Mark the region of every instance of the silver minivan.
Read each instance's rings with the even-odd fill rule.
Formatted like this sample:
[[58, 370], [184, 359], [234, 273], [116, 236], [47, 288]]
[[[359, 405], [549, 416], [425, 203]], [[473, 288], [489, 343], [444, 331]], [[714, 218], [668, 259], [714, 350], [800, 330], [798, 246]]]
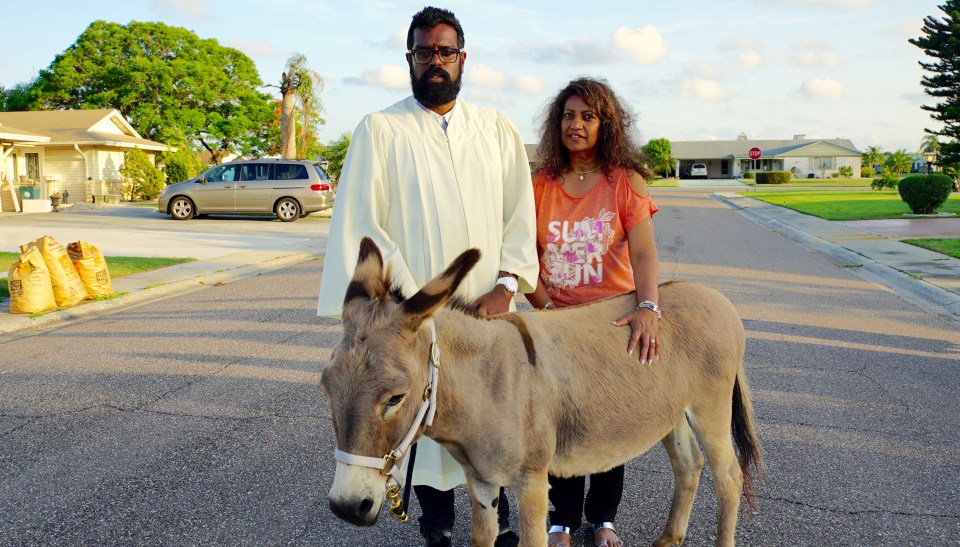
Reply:
[[241, 214], [274, 213], [279, 220], [286, 222], [332, 207], [335, 195], [330, 181], [318, 162], [305, 160], [269, 159], [259, 159], [229, 162], [211, 168], [191, 179], [165, 187], [158, 200], [158, 211], [179, 220], [186, 220], [198, 215], [213, 214]]

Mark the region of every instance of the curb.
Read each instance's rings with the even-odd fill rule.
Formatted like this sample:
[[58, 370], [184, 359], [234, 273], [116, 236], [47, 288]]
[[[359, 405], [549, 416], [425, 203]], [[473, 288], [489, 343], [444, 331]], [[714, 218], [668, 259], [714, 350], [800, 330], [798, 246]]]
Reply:
[[[804, 247], [813, 251], [830, 255], [848, 263], [863, 264], [861, 268], [852, 268], [853, 273], [869, 281], [888, 287], [897, 295], [921, 309], [960, 326], [960, 295], [927, 282], [910, 277], [909, 273], [888, 266], [847, 248], [812, 235], [743, 205], [723, 195], [714, 193], [710, 196], [723, 203], [752, 220], [784, 235]], [[758, 203], [767, 204], [749, 197], [737, 196], [737, 200], [743, 199]]]
[[294, 253], [292, 254], [206, 274], [199, 274], [187, 279], [182, 279], [159, 285], [132, 289], [121, 296], [107, 300], [86, 302], [64, 310], [48, 312], [35, 318], [13, 314], [12, 318], [8, 317], [0, 320], [0, 336], [21, 334], [27, 336], [74, 322], [94, 314], [107, 314], [151, 301], [159, 300], [170, 296], [181, 295], [220, 283], [226, 283], [320, 258], [311, 253]]

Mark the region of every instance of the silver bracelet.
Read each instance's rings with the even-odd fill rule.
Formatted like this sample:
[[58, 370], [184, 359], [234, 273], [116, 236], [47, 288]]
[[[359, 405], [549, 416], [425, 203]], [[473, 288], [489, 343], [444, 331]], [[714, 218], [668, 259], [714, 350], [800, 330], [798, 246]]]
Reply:
[[550, 301], [541, 308], [539, 309], [544, 310], [550, 309], [555, 307], [553, 302], [551, 301]]
[[647, 300], [640, 303], [636, 306], [635, 311], [639, 311], [642, 309], [648, 309], [654, 312], [659, 320], [662, 318], [662, 313], [660, 309], [657, 304], [651, 301]]

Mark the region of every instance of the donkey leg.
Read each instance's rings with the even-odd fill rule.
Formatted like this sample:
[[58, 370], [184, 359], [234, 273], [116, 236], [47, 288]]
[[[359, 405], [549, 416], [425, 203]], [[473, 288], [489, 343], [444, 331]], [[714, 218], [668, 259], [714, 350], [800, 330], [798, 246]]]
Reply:
[[673, 430], [661, 441], [669, 457], [674, 476], [674, 493], [668, 518], [662, 534], [653, 543], [654, 547], [680, 545], [685, 537], [700, 476], [704, 463], [704, 457], [697, 445], [687, 419], [684, 414]]
[[541, 547], [547, 545], [547, 536], [548, 494], [549, 486], [546, 468], [541, 472], [537, 472], [524, 478], [521, 485], [514, 488], [518, 506], [520, 546]]
[[743, 484], [743, 475], [738, 462], [731, 437], [730, 429], [732, 411], [729, 398], [723, 407], [716, 411], [697, 415], [692, 425], [703, 447], [714, 481], [714, 485], [717, 501], [717, 533], [716, 546], [735, 546], [735, 536], [740, 500]]
[[497, 517], [497, 505], [499, 501], [499, 488], [500, 487], [474, 479], [467, 482], [471, 493], [471, 505], [472, 513], [471, 530], [472, 546], [477, 547], [493, 547], [498, 532]]

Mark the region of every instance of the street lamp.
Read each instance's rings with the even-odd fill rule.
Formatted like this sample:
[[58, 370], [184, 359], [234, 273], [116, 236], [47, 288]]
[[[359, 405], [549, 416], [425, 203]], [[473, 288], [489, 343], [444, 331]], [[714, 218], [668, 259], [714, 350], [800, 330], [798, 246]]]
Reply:
[[937, 155], [935, 151], [929, 150], [923, 151], [923, 157], [927, 165], [927, 174], [931, 173], [932, 164], [935, 162]]

